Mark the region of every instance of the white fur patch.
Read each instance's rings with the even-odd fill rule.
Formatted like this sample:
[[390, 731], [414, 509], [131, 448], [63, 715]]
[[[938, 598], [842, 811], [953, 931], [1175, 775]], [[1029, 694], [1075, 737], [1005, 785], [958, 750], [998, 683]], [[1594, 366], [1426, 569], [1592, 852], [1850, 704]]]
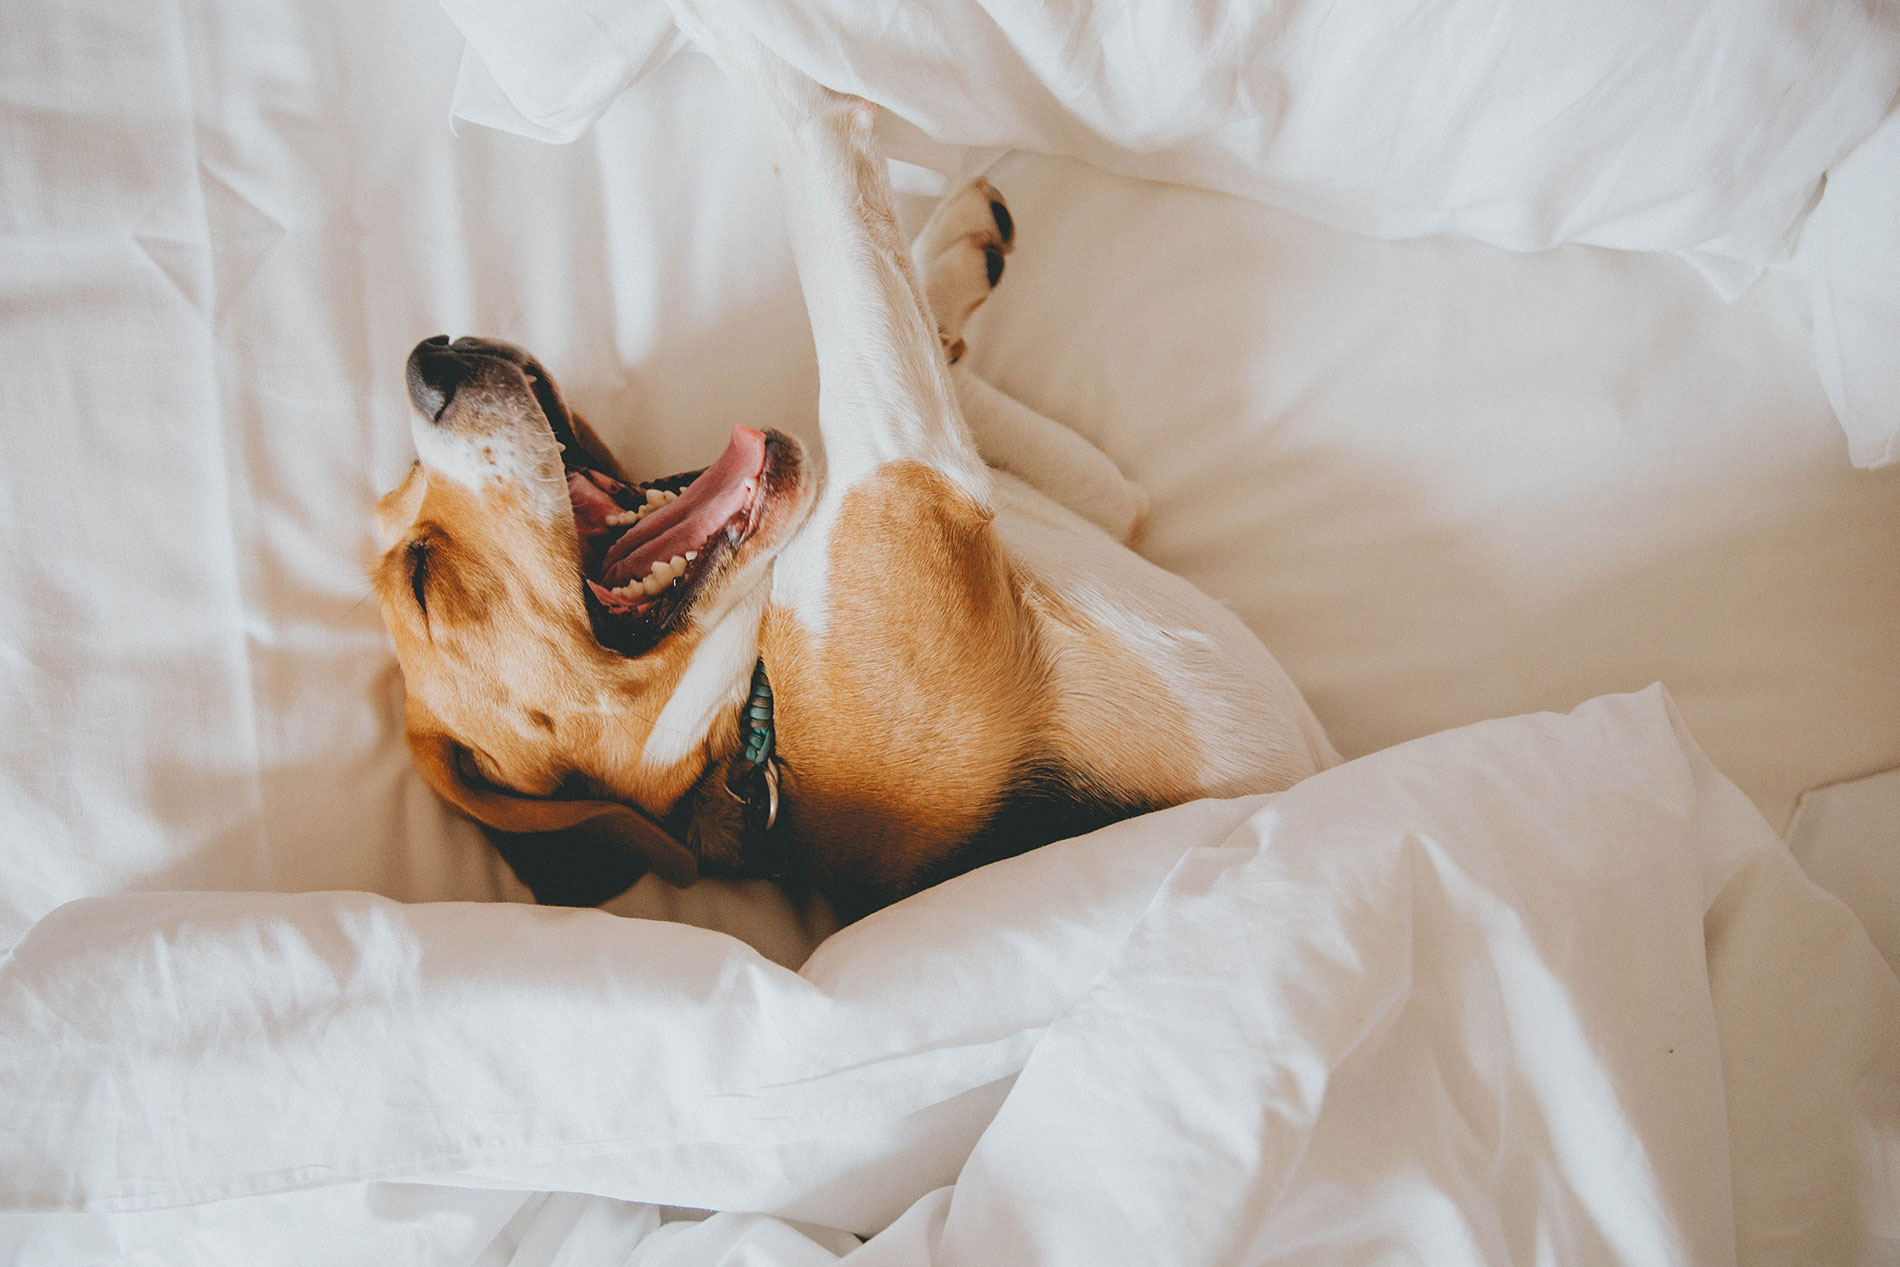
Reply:
[[560, 466], [549, 461], [553, 437], [498, 431], [475, 436], [438, 426], [418, 415], [412, 417], [412, 437], [418, 455], [431, 479], [443, 479], [476, 492], [495, 485], [515, 486], [528, 494], [531, 504], [549, 517], [570, 511], [564, 478], [549, 473], [550, 464], [556, 472]]
[[771, 596], [773, 603], [790, 611], [802, 627], [813, 637], [821, 637], [829, 625], [830, 551], [843, 496], [827, 486], [799, 532], [778, 554], [771, 580]]
[[655, 722], [642, 751], [642, 763], [653, 771], [666, 769], [699, 750], [719, 713], [740, 703], [750, 684], [752, 671], [759, 657], [758, 634], [767, 587], [760, 585], [722, 617], [695, 649], [686, 669]]

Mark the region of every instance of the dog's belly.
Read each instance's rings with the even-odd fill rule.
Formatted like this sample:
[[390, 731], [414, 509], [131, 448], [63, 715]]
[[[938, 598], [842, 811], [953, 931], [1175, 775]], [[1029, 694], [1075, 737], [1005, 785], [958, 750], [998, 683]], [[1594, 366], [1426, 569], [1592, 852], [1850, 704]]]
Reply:
[[788, 831], [801, 871], [844, 908], [867, 909], [963, 869], [1136, 813], [1204, 796], [1278, 790], [1332, 761], [1330, 745], [1276, 662], [1237, 618], [1188, 584], [1148, 563], [1027, 487], [1008, 480], [991, 519], [925, 467], [900, 464], [846, 496], [833, 529], [826, 620], [815, 629], [790, 604], [767, 607], [761, 634], [774, 685]]
[[1236, 615], [1187, 581], [1148, 562], [1018, 478], [999, 474], [994, 532], [1020, 575], [1031, 578], [1049, 606], [1046, 636], [1065, 652], [1052, 657], [1059, 729], [1074, 741], [1076, 762], [1107, 762], [1103, 776], [1155, 803], [1279, 790], [1340, 760], [1320, 724], [1278, 661]]

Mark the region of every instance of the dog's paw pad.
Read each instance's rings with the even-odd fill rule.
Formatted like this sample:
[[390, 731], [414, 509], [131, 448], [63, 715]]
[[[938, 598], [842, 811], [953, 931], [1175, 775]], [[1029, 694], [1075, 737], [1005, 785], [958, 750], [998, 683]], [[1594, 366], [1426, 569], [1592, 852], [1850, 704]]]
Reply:
[[961, 353], [963, 326], [1000, 281], [1005, 270], [1005, 258], [1015, 247], [1016, 225], [1003, 197], [986, 179], [978, 178], [940, 202], [912, 248], [923, 291], [953, 361]]
[[1006, 205], [998, 197], [990, 202], [991, 213], [998, 233], [1004, 243], [1012, 242], [1014, 234], [1014, 223]]

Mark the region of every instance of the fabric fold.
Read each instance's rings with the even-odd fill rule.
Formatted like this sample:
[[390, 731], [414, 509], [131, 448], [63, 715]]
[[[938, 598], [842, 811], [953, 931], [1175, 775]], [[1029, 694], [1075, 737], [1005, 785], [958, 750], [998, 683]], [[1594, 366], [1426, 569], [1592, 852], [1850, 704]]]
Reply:
[[[1422, 1262], [1518, 1262], [1540, 1244], [1562, 1261], [1731, 1261], [1739, 1244], [1799, 1252], [1879, 1241], [1900, 1131], [1900, 987], [1846, 910], [1803, 882], [1759, 812], [1701, 756], [1660, 687], [1576, 709], [1477, 724], [1362, 757], [1271, 797], [1185, 805], [982, 869], [843, 929], [795, 974], [723, 934], [593, 912], [466, 904], [404, 906], [362, 894], [169, 894], [75, 902], [39, 923], [0, 965], [0, 1097], [19, 1108], [0, 1124], [0, 1201], [9, 1210], [126, 1212], [400, 1178], [459, 1189], [563, 1191], [626, 1202], [750, 1212], [870, 1236], [868, 1262], [1363, 1260], [1401, 1245]], [[1779, 1185], [1849, 1194], [1832, 1217], [1791, 1223], [1766, 1196]], [[1797, 1033], [1806, 1086], [1783, 1094], [1788, 1035]]]

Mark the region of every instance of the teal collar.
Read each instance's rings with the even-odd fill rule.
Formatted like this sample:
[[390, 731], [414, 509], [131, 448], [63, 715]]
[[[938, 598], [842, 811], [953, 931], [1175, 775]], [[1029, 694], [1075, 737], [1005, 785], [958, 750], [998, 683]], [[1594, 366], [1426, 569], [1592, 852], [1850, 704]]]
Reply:
[[778, 771], [775, 756], [775, 737], [773, 699], [764, 661], [761, 657], [756, 663], [747, 700], [741, 712], [739, 722], [741, 749], [729, 767], [724, 785], [727, 794], [746, 807], [747, 836], [755, 840], [771, 830], [776, 821], [779, 805]]

